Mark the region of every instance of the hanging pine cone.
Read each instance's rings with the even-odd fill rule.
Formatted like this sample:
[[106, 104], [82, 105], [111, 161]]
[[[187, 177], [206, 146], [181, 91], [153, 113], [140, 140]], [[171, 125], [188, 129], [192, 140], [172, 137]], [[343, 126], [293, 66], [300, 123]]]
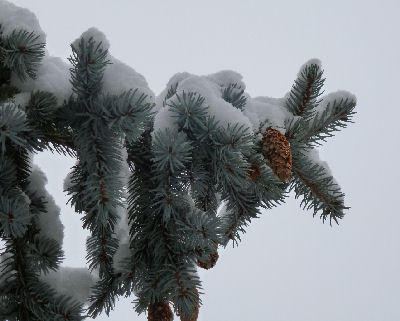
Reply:
[[218, 243], [214, 241], [215, 247], [215, 252], [211, 254], [204, 260], [197, 259], [197, 265], [202, 268], [207, 270], [214, 267], [215, 266], [217, 261], [218, 261], [219, 255], [217, 250], [218, 246]]
[[173, 315], [172, 311], [168, 302], [156, 302], [148, 307], [148, 321], [173, 321]]
[[292, 156], [289, 142], [284, 135], [277, 130], [273, 129], [268, 129], [270, 130], [265, 131], [263, 136], [262, 145], [263, 153], [265, 162], [269, 164], [275, 175], [278, 179], [284, 182], [289, 182], [291, 177], [292, 161]]

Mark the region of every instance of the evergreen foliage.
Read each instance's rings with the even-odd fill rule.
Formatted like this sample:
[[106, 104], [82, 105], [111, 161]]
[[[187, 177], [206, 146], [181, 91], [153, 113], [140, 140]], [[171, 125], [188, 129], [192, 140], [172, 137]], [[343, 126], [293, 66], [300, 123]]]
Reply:
[[[117, 94], [105, 93], [103, 86], [104, 73], [110, 64], [108, 50], [93, 38], [81, 38], [72, 48], [70, 73], [73, 93], [68, 100], [60, 104], [52, 92], [33, 91], [26, 106], [16, 105], [13, 99], [19, 90], [10, 82], [13, 74], [22, 80], [33, 79], [44, 55], [44, 45], [32, 31], [16, 30], [8, 35], [0, 34], [0, 235], [5, 244], [0, 261], [0, 318], [10, 320], [82, 320], [88, 316], [97, 317], [101, 312], [110, 313], [118, 296], [137, 296], [134, 302], [137, 313], [141, 313], [154, 306], [161, 305], [168, 310], [168, 302], [172, 303], [175, 313], [184, 320], [196, 315], [201, 302], [201, 282], [197, 273], [197, 263], [214, 254], [218, 246], [237, 245], [250, 222], [260, 214], [260, 208], [269, 209], [283, 202], [289, 190], [302, 199], [301, 205], [331, 222], [337, 222], [345, 215], [344, 195], [328, 169], [315, 155], [315, 148], [349, 123], [354, 112], [355, 99], [342, 93], [321, 98], [324, 80], [321, 66], [313, 60], [302, 68], [286, 100], [287, 112], [285, 138], [289, 141], [293, 162], [291, 182], [281, 182], [274, 174], [264, 155], [260, 136], [268, 127], [256, 132], [240, 123], [222, 124], [211, 111], [207, 98], [199, 92], [179, 90], [179, 80], [169, 87], [160, 105], [172, 115], [172, 125], [164, 130], [155, 127], [155, 109], [151, 99], [136, 88]], [[87, 258], [90, 270], [100, 277], [93, 286], [88, 307], [70, 297], [58, 293], [40, 277], [58, 269], [63, 257], [61, 244], [42, 234], [37, 220], [49, 210], [44, 195], [31, 191], [31, 154], [45, 150], [71, 155], [78, 160], [71, 173], [71, 184], [65, 189], [76, 212], [83, 214], [82, 225], [92, 233], [87, 242]], [[220, 88], [222, 100], [243, 112], [249, 107], [249, 97], [238, 83], [230, 83]], [[127, 205], [129, 225], [129, 255], [118, 261], [117, 252], [121, 246], [117, 236], [118, 208]], [[126, 149], [130, 174], [128, 186], [124, 186], [120, 173], [124, 161], [122, 149]]]

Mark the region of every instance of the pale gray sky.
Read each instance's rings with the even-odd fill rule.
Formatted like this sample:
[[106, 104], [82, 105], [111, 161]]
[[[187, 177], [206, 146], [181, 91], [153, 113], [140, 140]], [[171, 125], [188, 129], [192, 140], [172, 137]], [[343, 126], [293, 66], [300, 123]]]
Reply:
[[[400, 114], [396, 95], [399, 91], [400, 53], [399, 37], [400, 25], [400, 2], [379, 0], [317, 1], [225, 1], [130, 0], [98, 1], [10, 0], [15, 4], [28, 8], [36, 14], [43, 30], [47, 33], [47, 47], [51, 54], [64, 58], [70, 55], [70, 43], [89, 27], [94, 26], [103, 31], [110, 41], [112, 55], [128, 64], [144, 75], [153, 91], [158, 94], [173, 74], [184, 71], [199, 74], [206, 74], [225, 69], [232, 69], [242, 74], [250, 95], [281, 97], [289, 90], [300, 66], [312, 57], [321, 58], [326, 78], [325, 92], [343, 89], [353, 92], [358, 98], [356, 123], [339, 133], [322, 148], [321, 157], [328, 162], [334, 175], [346, 194], [346, 202], [351, 208], [339, 226], [332, 227], [300, 209], [298, 200], [290, 199], [287, 204], [262, 215], [260, 219], [253, 221], [238, 248], [220, 249], [220, 260], [213, 270], [201, 273], [205, 293], [198, 321], [322, 321], [385, 321], [400, 320], [400, 233], [400, 212], [397, 205], [399, 174], [397, 163], [400, 158], [398, 124]], [[66, 266], [84, 266], [84, 234], [81, 230], [79, 218], [65, 204], [67, 198], [62, 194], [62, 181], [74, 161], [51, 154], [42, 154], [35, 159], [47, 174], [49, 179], [48, 189], [62, 208], [62, 219], [66, 227], [65, 235]], [[144, 314], [137, 318], [130, 303], [131, 299], [120, 300], [109, 319], [104, 315], [97, 320], [148, 320]]]

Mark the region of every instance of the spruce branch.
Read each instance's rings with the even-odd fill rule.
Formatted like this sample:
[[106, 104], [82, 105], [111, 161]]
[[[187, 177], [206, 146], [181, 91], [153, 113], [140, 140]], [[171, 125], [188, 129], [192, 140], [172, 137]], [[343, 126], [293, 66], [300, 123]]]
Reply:
[[181, 174], [186, 168], [191, 158], [190, 152], [191, 147], [185, 136], [182, 132], [174, 133], [168, 129], [164, 132], [160, 131], [156, 132], [155, 137], [153, 142], [154, 166], [153, 172], [158, 183], [155, 190], [156, 196], [154, 203], [154, 209], [162, 215], [164, 221], [167, 223], [171, 216], [177, 217], [179, 204], [184, 201], [183, 197], [185, 189], [184, 184], [179, 184], [182, 180]]
[[29, 259], [36, 263], [40, 271], [47, 273], [51, 270], [56, 271], [64, 258], [64, 254], [62, 250], [57, 241], [41, 236], [36, 236], [33, 241], [29, 245]]
[[[144, 282], [139, 280], [135, 287], [138, 298], [135, 302], [137, 312], [143, 312], [150, 304], [163, 300], [168, 300], [171, 296], [182, 295], [181, 301], [177, 300], [177, 306], [181, 306], [188, 299], [186, 291], [188, 280], [181, 276], [187, 274], [183, 268], [193, 260], [188, 259], [194, 252], [178, 253], [184, 256], [179, 258], [177, 251], [182, 250], [182, 241], [184, 242], [190, 237], [188, 227], [186, 221], [189, 207], [187, 202], [169, 202], [173, 206], [175, 215], [170, 217], [167, 221], [163, 219], [164, 211], [157, 209], [157, 201], [153, 205], [148, 198], [153, 193], [157, 193], [157, 188], [149, 190], [148, 195], [141, 196], [144, 191], [136, 187], [140, 178], [147, 182], [147, 189], [151, 188], [154, 183], [173, 180], [175, 175], [181, 175], [181, 171], [185, 169], [185, 161], [190, 145], [185, 146], [185, 141], [179, 141], [185, 137], [181, 135], [172, 138], [167, 132], [162, 136], [156, 134], [152, 150], [150, 143], [150, 134], [145, 135], [140, 144], [132, 144], [128, 150], [135, 169], [132, 175], [130, 187], [130, 219], [132, 223], [131, 238], [136, 241], [132, 244], [134, 251], [134, 261], [143, 261], [147, 263], [143, 268], [135, 267], [135, 274], [138, 279], [142, 273], [142, 280], [148, 280]], [[140, 149], [145, 158], [153, 161], [147, 163], [142, 161], [134, 151], [139, 152]], [[150, 173], [156, 173], [160, 172], [153, 180]], [[153, 211], [148, 210], [144, 204], [149, 204]], [[179, 229], [176, 224], [185, 229], [178, 233]], [[177, 294], [173, 294], [172, 289], [176, 289]], [[175, 162], [175, 157], [181, 161]], [[145, 267], [148, 272], [143, 273]], [[190, 288], [196, 285], [191, 283]], [[192, 274], [187, 277], [192, 278]]]
[[[3, 63], [3, 59], [1, 53], [0, 55], [0, 103], [1, 103], [11, 98], [16, 94], [20, 92], [19, 91], [16, 87], [11, 85], [10, 81], [12, 72], [10, 68], [9, 68]], [[4, 45], [4, 40], [2, 26], [0, 23], [0, 48], [3, 48], [5, 44]]]
[[307, 63], [300, 71], [296, 80], [287, 98], [286, 103], [287, 109], [296, 116], [300, 116], [307, 119], [313, 116], [314, 110], [318, 105], [319, 101], [318, 99], [322, 93], [321, 89], [324, 83], [323, 72], [318, 64], [311, 61], [311, 64]]
[[[50, 321], [59, 319], [76, 321], [84, 319], [82, 305], [65, 296], [56, 294], [54, 290], [46, 284], [39, 280], [39, 273], [38, 266], [34, 260], [30, 260], [36, 254], [31, 252], [32, 246], [32, 239], [35, 233], [30, 226], [30, 230], [20, 238], [9, 237], [5, 238], [6, 242], [6, 251], [1, 254], [5, 257], [0, 264], [1, 268], [1, 272], [0, 279], [2, 280], [1, 289], [4, 300], [11, 299], [14, 304], [8, 312], [18, 320], [37, 320]], [[0, 314], [5, 312], [1, 311]]]
[[197, 93], [192, 92], [188, 92], [183, 91], [181, 95], [176, 94], [173, 101], [172, 98], [168, 104], [169, 108], [175, 115], [179, 128], [185, 132], [189, 134], [197, 130], [204, 130], [204, 125], [205, 119], [207, 115], [207, 107], [204, 106], [205, 99]]
[[131, 248], [135, 248], [140, 243], [135, 241], [137, 239], [143, 237], [142, 233], [143, 225], [146, 220], [146, 218], [150, 216], [153, 210], [154, 192], [156, 184], [153, 179], [152, 168], [154, 168], [152, 148], [151, 147], [151, 140], [150, 131], [148, 128], [141, 136], [140, 140], [133, 142], [127, 143], [128, 161], [131, 169], [132, 169], [128, 184], [128, 217], [130, 228], [130, 233]]
[[113, 95], [104, 97], [103, 99], [105, 114], [104, 116], [109, 127], [109, 128], [119, 134], [124, 133], [127, 141], [132, 141], [137, 140], [141, 134], [145, 129], [145, 124], [150, 120], [153, 115], [151, 109], [155, 106], [148, 101], [147, 95], [143, 94], [139, 94], [137, 89], [125, 92], [118, 96]]
[[28, 126], [25, 113], [17, 108], [11, 103], [7, 103], [0, 105], [0, 131], [1, 151], [3, 156], [6, 151], [6, 142], [7, 140], [18, 146], [27, 148], [31, 148], [28, 143], [23, 134], [23, 133], [27, 133], [31, 130]]
[[221, 231], [223, 231], [223, 241], [220, 243], [225, 247], [231, 239], [233, 243], [233, 246], [238, 245], [240, 240], [241, 242], [240, 233], [245, 233], [245, 229], [253, 218], [257, 218], [260, 213], [259, 207], [260, 205], [260, 199], [244, 190], [231, 187], [222, 193], [222, 200], [226, 202], [226, 215], [221, 217]]
[[89, 263], [89, 269], [92, 270], [99, 268], [100, 278], [104, 274], [107, 278], [112, 272], [112, 268], [111, 268], [113, 260], [112, 259], [114, 255], [118, 248], [118, 241], [115, 237], [111, 237], [112, 230], [108, 229], [103, 229], [99, 231], [92, 232], [92, 234], [87, 240], [86, 244], [88, 251], [86, 258]]
[[40, 320], [47, 321], [59, 320], [78, 321], [84, 320], [86, 317], [83, 313], [83, 309], [82, 305], [71, 298], [67, 296], [57, 294], [50, 286], [36, 278], [31, 278], [26, 285], [25, 295], [26, 299], [25, 303], [32, 314]]
[[0, 43], [0, 63], [14, 72], [22, 81], [26, 80], [27, 76], [33, 79], [36, 77], [36, 73], [41, 61], [44, 56], [44, 50], [45, 44], [38, 41], [40, 37], [31, 32], [23, 30], [14, 30], [11, 34], [5, 37]]
[[337, 93], [333, 93], [335, 98], [332, 102], [329, 94], [322, 101], [320, 110], [306, 123], [306, 131], [301, 139], [304, 142], [311, 146], [321, 145], [328, 138], [334, 136], [334, 132], [335, 132], [347, 127], [348, 123], [352, 123], [352, 118], [355, 113], [354, 110], [356, 102], [353, 96], [343, 92], [339, 92], [340, 98]]
[[55, 96], [49, 92], [39, 91], [34, 91], [31, 95], [30, 100], [26, 108], [26, 112], [27, 118], [31, 127], [36, 129], [40, 133], [41, 141], [45, 146], [45, 148], [53, 152], [55, 151], [61, 154], [76, 157], [76, 152], [71, 133], [63, 126], [59, 116], [63, 108], [57, 106], [57, 100]]
[[15, 238], [22, 237], [26, 231], [30, 222], [29, 209], [28, 205], [22, 195], [17, 198], [11, 198], [3, 196], [0, 196], [0, 229], [3, 235], [7, 237], [13, 237]]
[[68, 60], [72, 64], [72, 68], [70, 69], [71, 75], [71, 83], [73, 87], [73, 90], [80, 99], [87, 100], [96, 97], [101, 93], [103, 74], [106, 67], [109, 62], [107, 59], [108, 51], [103, 49], [101, 42], [97, 43], [92, 37], [87, 40], [81, 38], [77, 46], [71, 44], [72, 54]]
[[294, 177], [290, 186], [290, 190], [294, 190], [296, 198], [302, 197], [301, 206], [305, 209], [313, 209], [313, 214], [314, 216], [319, 213], [323, 221], [329, 218], [330, 225], [333, 219], [338, 225], [338, 219], [344, 218], [344, 210], [349, 209], [343, 204], [344, 196], [339, 187], [325, 167], [306, 154], [301, 154], [299, 153], [295, 155], [294, 162]]
[[[59, 107], [53, 93], [34, 91], [24, 112], [13, 105], [11, 98], [19, 91], [9, 83], [13, 72], [21, 79], [34, 78], [44, 53], [44, 46], [32, 32], [16, 31], [4, 38], [0, 28], [0, 236], [6, 241], [0, 264], [0, 317], [18, 320], [81, 320], [87, 317], [97, 317], [103, 310], [108, 316], [118, 296], [136, 295], [135, 308], [138, 313], [148, 310], [150, 319], [172, 318], [171, 302], [181, 321], [196, 320], [201, 302], [199, 295], [201, 284], [196, 267], [210, 268], [218, 257], [218, 245], [226, 246], [230, 239], [236, 246], [252, 219], [257, 218], [261, 207], [270, 208], [284, 201], [288, 188], [302, 199], [301, 206], [311, 209], [324, 220], [336, 221], [344, 216], [344, 195], [326, 166], [312, 155], [312, 147], [319, 144], [349, 123], [354, 112], [355, 99], [347, 94], [320, 97], [324, 81], [322, 69], [316, 61], [308, 62], [301, 70], [286, 100], [286, 109], [293, 114], [287, 117], [285, 125], [279, 124], [282, 133], [271, 127], [266, 129], [280, 139], [262, 140], [262, 129], [272, 119], [263, 119], [258, 132], [234, 122], [226, 126], [223, 117], [207, 102], [222, 102], [221, 106], [229, 108], [241, 124], [255, 121], [249, 114], [256, 115], [251, 98], [238, 83], [212, 84], [211, 77], [196, 77], [195, 85], [207, 78], [207, 83], [220, 90], [203, 91], [204, 97], [195, 91], [178, 91], [179, 81], [170, 82], [161, 104], [173, 119], [170, 129], [155, 131], [152, 98], [133, 88], [119, 95], [103, 94], [103, 76], [109, 62], [108, 51], [92, 38], [86, 40], [82, 38], [72, 46], [71, 65], [71, 80], [73, 95]], [[83, 306], [66, 296], [61, 296], [40, 279], [40, 274], [57, 269], [62, 259], [62, 250], [56, 241], [42, 236], [38, 223], [41, 215], [47, 211], [43, 196], [28, 189], [32, 153], [45, 148], [76, 157], [78, 161], [71, 173], [71, 184], [66, 188], [76, 212], [84, 213], [82, 226], [90, 230], [91, 235], [87, 241], [87, 259], [91, 270], [98, 268], [100, 279], [93, 288], [87, 315], [83, 314]], [[124, 205], [126, 188], [121, 177], [124, 146], [127, 150], [130, 173], [128, 191], [129, 246], [117, 238], [118, 207]], [[224, 204], [218, 215], [217, 211], [220, 201]], [[282, 176], [282, 165], [289, 165]], [[163, 120], [156, 119], [159, 126]]]
[[104, 311], [108, 316], [111, 310], [114, 308], [117, 297], [121, 291], [121, 275], [117, 274], [108, 274], [97, 283], [95, 285], [89, 300], [91, 303], [88, 309], [88, 313], [92, 318], [96, 318], [100, 313]]

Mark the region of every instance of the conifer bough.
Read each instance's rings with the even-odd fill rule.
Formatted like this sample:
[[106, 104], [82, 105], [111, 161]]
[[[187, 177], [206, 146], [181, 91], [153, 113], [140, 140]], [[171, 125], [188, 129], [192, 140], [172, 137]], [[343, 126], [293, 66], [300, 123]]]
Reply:
[[[30, 12], [0, 0], [0, 235], [3, 241], [0, 271], [0, 320], [81, 320], [111, 311], [118, 296], [134, 296], [133, 304], [138, 313], [146, 312], [150, 321], [173, 320], [173, 311], [183, 321], [197, 321], [202, 293], [197, 268], [212, 269], [221, 253], [217, 248], [237, 243], [252, 219], [258, 217], [261, 208], [268, 209], [281, 203], [291, 189], [301, 200], [301, 205], [323, 219], [336, 222], [345, 215], [344, 195], [325, 162], [320, 161], [316, 147], [351, 122], [356, 101], [352, 94], [342, 91], [322, 96], [323, 72], [319, 60], [311, 60], [303, 65], [288, 94], [284, 98], [250, 97], [239, 73], [224, 71], [205, 76], [180, 73], [173, 76], [164, 91], [156, 97], [148, 87], [144, 77], [111, 55], [108, 50], [108, 41], [101, 32], [92, 27], [71, 45], [70, 66], [44, 52], [45, 35]], [[75, 157], [77, 161], [65, 181], [64, 187], [76, 212], [82, 215], [83, 228], [88, 229], [91, 235], [87, 241], [87, 260], [90, 270], [60, 267], [63, 258], [62, 243], [63, 236], [58, 207], [45, 188], [46, 176], [32, 161], [32, 154], [45, 150]]]

